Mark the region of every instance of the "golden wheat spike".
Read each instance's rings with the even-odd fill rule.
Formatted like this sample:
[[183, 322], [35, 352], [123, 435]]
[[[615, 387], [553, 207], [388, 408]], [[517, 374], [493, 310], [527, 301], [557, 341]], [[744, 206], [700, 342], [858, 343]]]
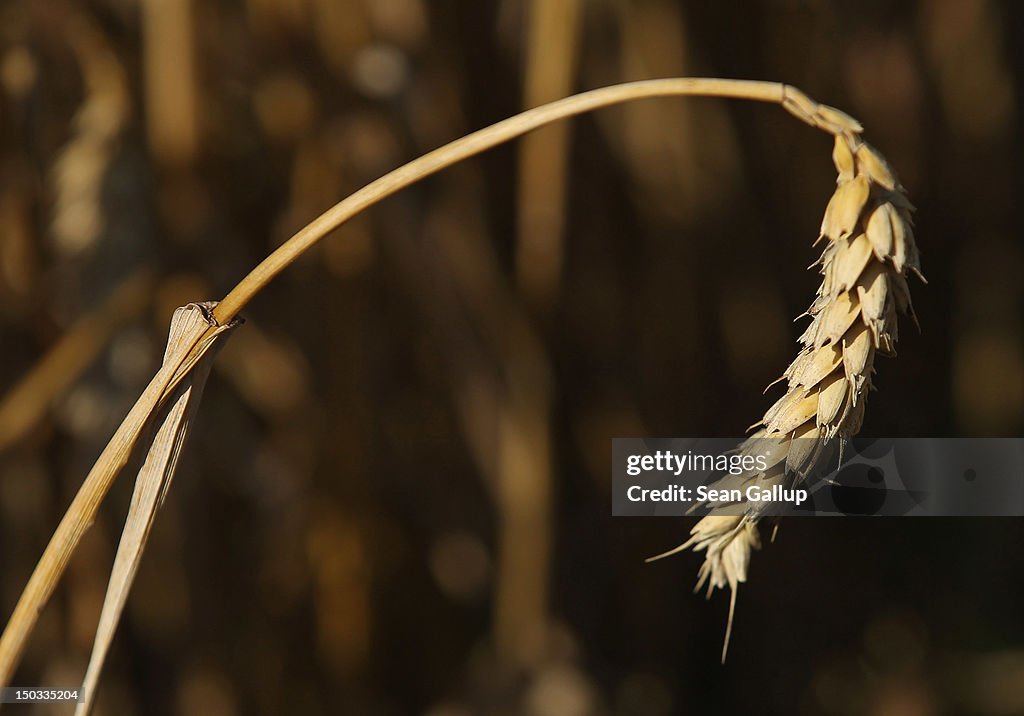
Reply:
[[[892, 169], [875, 149], [859, 139], [860, 125], [854, 122], [836, 132], [833, 158], [838, 174], [838, 185], [825, 210], [820, 237], [828, 240], [820, 262], [823, 281], [808, 313], [813, 321], [800, 339], [804, 349], [783, 376], [788, 388], [757, 424], [764, 427], [741, 447], [741, 452], [751, 454], [762, 449], [757, 439], [773, 439], [786, 454], [786, 470], [772, 469], [755, 477], [767, 485], [801, 480], [827, 453], [824, 449], [830, 441], [848, 439], [860, 431], [876, 353], [893, 354], [897, 333], [897, 312], [912, 313], [905, 275], [911, 270], [920, 276], [918, 253], [911, 229], [911, 207]], [[708, 592], [728, 586], [732, 592], [723, 655], [724, 660], [730, 638], [738, 585], [746, 580], [750, 553], [761, 545], [757, 528], [759, 514], [751, 504], [741, 516], [709, 515], [694, 525], [688, 542], [652, 560], [690, 548], [706, 552], [697, 587], [707, 584]], [[834, 114], [829, 113], [819, 126], [839, 126]], [[800, 109], [809, 114], [814, 110], [804, 104]]]

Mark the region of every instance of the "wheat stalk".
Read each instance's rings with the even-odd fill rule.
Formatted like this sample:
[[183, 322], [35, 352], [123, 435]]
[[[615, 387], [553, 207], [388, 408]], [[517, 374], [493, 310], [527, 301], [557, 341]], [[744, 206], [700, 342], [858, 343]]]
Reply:
[[[778, 381], [786, 380], [787, 391], [752, 428], [760, 428], [738, 448], [741, 454], [770, 454], [767, 470], [727, 476], [715, 484], [732, 487], [757, 481], [766, 487], [802, 482], [830, 453], [829, 448], [841, 445], [860, 430], [877, 354], [895, 356], [898, 313], [908, 313], [915, 321], [906, 276], [911, 271], [923, 280], [910, 217], [913, 209], [892, 169], [876, 150], [860, 138], [860, 124], [850, 123], [835, 135], [833, 160], [838, 172], [837, 187], [825, 211], [818, 240], [827, 242], [818, 262], [823, 279], [807, 315], [812, 319], [799, 341], [802, 350]], [[739, 584], [746, 581], [751, 551], [760, 547], [758, 505], [748, 502], [742, 515], [707, 515], [692, 528], [690, 540], [670, 551], [651, 558], [649, 562], [689, 548], [706, 552], [695, 591], [706, 585], [709, 598], [716, 588], [730, 587], [730, 608], [721, 660], [726, 658]]]
[[[135, 577], [157, 513], [170, 487], [182, 449], [188, 437], [214, 357], [228, 335], [238, 325], [237, 321], [225, 326], [214, 326], [219, 340], [211, 344], [204, 356], [183, 379], [157, 416], [154, 436], [149, 443], [149, 450], [137, 475], [134, 491], [108, 583], [92, 652], [82, 687], [83, 693], [75, 711], [76, 715], [88, 714], [96, 698], [96, 687], [119, 620]], [[172, 319], [164, 361], [173, 361], [180, 344], [187, 343], [190, 336], [202, 334], [211, 325], [209, 320], [211, 304], [189, 304], [177, 309]]]
[[[456, 140], [386, 174], [329, 209], [262, 261], [210, 312], [207, 329], [178, 342], [93, 466], [53, 535], [22, 594], [0, 640], [0, 686], [7, 685], [40, 613], [109, 489], [141, 439], [174, 399], [175, 392], [245, 305], [275, 277], [313, 245], [360, 212], [412, 184], [458, 162], [552, 122], [611, 105], [646, 98], [673, 96], [712, 96], [775, 103], [808, 124], [832, 134], [845, 143], [847, 154], [839, 153], [841, 183], [827, 213], [824, 231], [832, 243], [850, 239], [854, 228], [863, 224], [882, 260], [876, 261], [883, 288], [867, 282], [868, 264], [855, 276], [858, 292], [852, 299], [851, 289], [839, 290], [834, 267], [831, 283], [826, 276], [822, 295], [832, 297], [813, 311], [815, 330], [805, 343], [812, 355], [836, 344], [835, 329], [849, 316], [853, 317], [836, 336], [844, 336], [861, 313], [873, 339], [868, 358], [880, 347], [891, 349], [896, 323], [890, 316], [889, 301], [897, 301], [894, 277], [917, 261], [905, 216], [910, 207], [897, 198], [899, 188], [881, 158], [859, 140], [860, 125], [838, 110], [816, 103], [794, 87], [778, 83], [704, 78], [673, 78], [628, 83], [590, 91], [537, 107]], [[756, 516], [727, 521], [702, 521], [694, 531], [694, 538], [685, 545], [708, 550], [700, 578], [715, 588], [744, 581], [750, 549], [756, 545]], [[851, 397], [824, 425], [851, 429], [864, 405]], [[860, 217], [867, 205], [876, 206], [883, 195], [891, 198], [888, 216], [889, 238], [882, 237], [883, 217], [876, 221], [874, 229]], [[765, 429], [779, 431], [805, 406], [801, 401], [798, 408], [785, 404], [765, 415]], [[825, 396], [822, 380], [806, 386], [799, 377], [789, 380], [795, 389]], [[834, 266], [849, 250], [832, 249], [825, 258], [825, 266]], [[806, 419], [792, 432], [815, 430], [822, 434], [815, 421]], [[847, 295], [847, 313], [839, 315], [833, 305], [843, 305], [843, 295]], [[855, 387], [858, 398], [867, 387], [867, 378]], [[871, 369], [865, 362], [858, 374], [866, 376]]]

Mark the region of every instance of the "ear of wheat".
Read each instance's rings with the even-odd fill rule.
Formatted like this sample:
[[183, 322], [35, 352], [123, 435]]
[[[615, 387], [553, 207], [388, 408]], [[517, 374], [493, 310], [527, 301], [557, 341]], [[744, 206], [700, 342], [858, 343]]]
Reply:
[[[767, 441], [771, 455], [767, 470], [725, 477], [717, 483], [726, 486], [755, 481], [768, 486], [802, 481], [836, 447], [860, 431], [877, 355], [895, 355], [898, 313], [908, 313], [915, 321], [906, 276], [911, 271], [923, 280], [911, 220], [912, 207], [896, 177], [884, 158], [861, 138], [860, 124], [835, 110], [820, 105], [809, 109], [822, 127], [836, 127], [833, 157], [838, 174], [836, 189], [825, 210], [818, 240], [827, 242], [817, 264], [823, 277], [814, 301], [806, 313], [812, 320], [799, 339], [801, 351], [777, 382], [786, 380], [786, 392], [752, 428], [758, 428], [739, 448], [741, 454], [764, 453]], [[695, 592], [706, 585], [708, 597], [716, 588], [730, 588], [730, 607], [721, 660], [726, 658], [739, 583], [746, 582], [751, 551], [760, 547], [758, 506], [748, 502], [743, 515], [707, 515], [692, 528], [689, 540], [671, 551], [652, 557], [649, 562], [691, 548], [705, 553]]]
[[[388, 173], [328, 209], [263, 260], [209, 312], [207, 329], [181, 337], [93, 466], [49, 542], [0, 637], [0, 686], [7, 686], [40, 613], [115, 480], [135, 450], [153, 450], [153, 425], [169, 416], [179, 386], [189, 377], [224, 330], [259, 291], [313, 245], [356, 215], [402, 189], [449, 166], [550, 123], [604, 107], [645, 98], [676, 96], [714, 96], [779, 104], [797, 118], [836, 137], [834, 157], [839, 173], [839, 186], [826, 211], [821, 236], [828, 239], [820, 264], [825, 279], [809, 312], [813, 322], [801, 339], [802, 351], [785, 375], [787, 394], [766, 413], [751, 440], [766, 437], [779, 441], [778, 461], [761, 479], [768, 483], [802, 473], [819, 458], [819, 446], [854, 434], [859, 429], [876, 353], [891, 353], [896, 339], [896, 313], [911, 310], [904, 273], [919, 270], [909, 215], [911, 208], [891, 170], [875, 150], [860, 140], [861, 125], [840, 111], [814, 102], [794, 87], [778, 83], [710, 78], [667, 78], [606, 87], [542, 105], [458, 139]], [[698, 584], [712, 590], [729, 586], [732, 591], [729, 625], [730, 630], [737, 586], [746, 579], [751, 550], [759, 546], [756, 511], [737, 517], [711, 516], [696, 524], [690, 540], [672, 552], [691, 547], [706, 552]], [[94, 682], [125, 596], [115, 582], [108, 622], [102, 630], [90, 683]], [[133, 542], [131, 560], [138, 561], [145, 540]], [[175, 461], [169, 460], [170, 471], [154, 473], [169, 485]], [[121, 570], [118, 578], [126, 591], [132, 570]], [[142, 521], [139, 533], [145, 534], [151, 522]], [[740, 450], [752, 450], [750, 440]]]

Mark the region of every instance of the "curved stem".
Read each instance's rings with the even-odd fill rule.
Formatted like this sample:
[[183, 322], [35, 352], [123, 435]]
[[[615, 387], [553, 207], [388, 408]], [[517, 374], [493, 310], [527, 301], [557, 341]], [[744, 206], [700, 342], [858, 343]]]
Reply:
[[[779, 104], [805, 123], [834, 134], [844, 131], [860, 131], [855, 121], [837, 111], [816, 103], [792, 86], [774, 82], [697, 78], [671, 78], [627, 83], [598, 89], [539, 106], [444, 145], [386, 174], [335, 205], [297, 233], [252, 270], [213, 310], [213, 320], [222, 327], [234, 319], [244, 306], [275, 277], [315, 243], [365, 209], [408, 186], [447, 167], [552, 122], [601, 108], [638, 99], [671, 96], [702, 96], [741, 99]], [[178, 345], [178, 359], [165, 362], [100, 455], [55, 531], [26, 586], [0, 638], [0, 687], [8, 684], [35, 623], [87, 528], [92, 524], [101, 503], [153, 415], [158, 412], [171, 389], [197, 359], [218, 330], [214, 325], [192, 345]]]
[[251, 271], [215, 308], [214, 315], [221, 324], [228, 322], [268, 283], [314, 244], [363, 210], [408, 186], [449, 166], [511, 140], [549, 123], [612, 105], [644, 98], [695, 95], [742, 99], [782, 104], [789, 94], [800, 96], [799, 92], [780, 83], [709, 78], [670, 78], [620, 84], [586, 92], [534, 108], [463, 137], [430, 152], [384, 175], [330, 208], [284, 243]]

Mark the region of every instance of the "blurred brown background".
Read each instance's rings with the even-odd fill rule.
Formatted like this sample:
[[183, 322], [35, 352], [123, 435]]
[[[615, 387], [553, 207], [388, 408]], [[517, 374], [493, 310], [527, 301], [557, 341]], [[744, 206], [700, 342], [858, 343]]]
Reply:
[[[603, 110], [467, 162], [390, 199], [321, 244], [259, 296], [218, 361], [176, 483], [156, 527], [103, 680], [99, 714], [487, 714], [660, 716], [680, 713], [891, 714], [1024, 714], [1024, 523], [1011, 520], [792, 520], [754, 560], [750, 584], [742, 588], [729, 662], [718, 665], [727, 601], [690, 595], [700, 557], [690, 554], [648, 566], [642, 560], [683, 540], [688, 521], [610, 518], [610, 439], [615, 436], [737, 435], [774, 399], [760, 393], [787, 366], [817, 281], [804, 267], [834, 180], [829, 139], [770, 106], [670, 98]], [[385, 171], [438, 145], [543, 101], [613, 82], [678, 75], [784, 80], [864, 121], [867, 138], [893, 162], [917, 207], [917, 236], [929, 285], [912, 285], [923, 332], [905, 323], [898, 359], [881, 361], [864, 433], [891, 436], [1020, 436], [1024, 422], [1021, 220], [1023, 5], [962, 0], [909, 3], [775, 0], [760, 3], [586, 0], [471, 2], [408, 0], [6, 0], [0, 7], [0, 605], [8, 614], [70, 497], [158, 363], [173, 306], [221, 296], [259, 260], [319, 212]], [[39, 624], [16, 683], [71, 687], [81, 680], [130, 489], [122, 478]]]

